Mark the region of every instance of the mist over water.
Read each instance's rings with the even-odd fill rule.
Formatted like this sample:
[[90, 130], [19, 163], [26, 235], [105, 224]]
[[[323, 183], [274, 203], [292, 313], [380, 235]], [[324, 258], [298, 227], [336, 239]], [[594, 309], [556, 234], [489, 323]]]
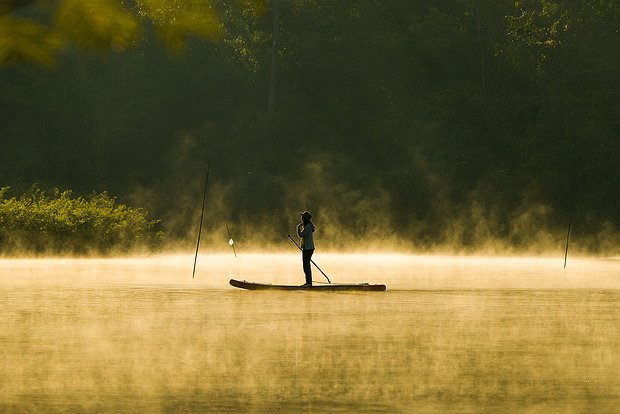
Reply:
[[[300, 256], [283, 254], [200, 255], [195, 280], [191, 278], [193, 256], [184, 255], [128, 259], [37, 259], [0, 261], [0, 303], [4, 304], [0, 325], [1, 368], [4, 378], [0, 386], [0, 411], [67, 412], [408, 412], [611, 412], [620, 403], [620, 315], [620, 261], [616, 259], [572, 259], [564, 272], [561, 259], [317, 254], [315, 260], [334, 282], [387, 283], [387, 293], [252, 292], [229, 287], [229, 277], [273, 283], [303, 283]], [[323, 278], [316, 270], [314, 280]]]

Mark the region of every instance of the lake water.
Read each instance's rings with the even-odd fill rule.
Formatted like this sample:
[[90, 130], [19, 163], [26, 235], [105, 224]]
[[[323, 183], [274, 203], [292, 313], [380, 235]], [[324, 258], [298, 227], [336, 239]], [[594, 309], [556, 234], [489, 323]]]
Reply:
[[[229, 277], [277, 283], [304, 283], [299, 255], [233, 255], [200, 255], [195, 280], [191, 279], [193, 255], [183, 255], [133, 259], [46, 259], [0, 260], [0, 371], [0, 413], [42, 412], [178, 413], [215, 412], [461, 413], [465, 412], [590, 413], [620, 412], [620, 259], [573, 259], [564, 272], [562, 259], [485, 258], [393, 255], [315, 255], [315, 260], [334, 282], [387, 283], [387, 292], [258, 292], [238, 290], [227, 285]], [[315, 281], [323, 277], [315, 270]]]

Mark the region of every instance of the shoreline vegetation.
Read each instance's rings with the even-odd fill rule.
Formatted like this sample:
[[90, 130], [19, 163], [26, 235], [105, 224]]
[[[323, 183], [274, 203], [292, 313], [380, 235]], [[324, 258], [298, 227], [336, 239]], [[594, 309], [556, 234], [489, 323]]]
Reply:
[[[122, 204], [106, 191], [87, 195], [74, 195], [73, 190], [53, 188], [46, 190], [35, 184], [23, 192], [14, 190], [9, 186], [0, 186], [0, 257], [54, 257], [122, 256], [190, 253], [195, 247], [195, 228], [189, 228], [182, 234], [169, 234], [162, 220], [150, 218], [147, 210]], [[321, 254], [392, 254], [472, 257], [481, 256], [506, 257], [565, 257], [565, 235], [540, 228], [532, 236], [533, 243], [515, 243], [512, 238], [504, 239], [491, 232], [470, 244], [459, 243], [459, 237], [446, 237], [446, 241], [428, 245], [420, 244], [399, 237], [386, 228], [381, 234], [371, 231], [354, 242], [335, 226], [322, 227]], [[618, 231], [613, 226], [598, 232], [596, 237], [580, 234], [570, 242], [568, 257], [617, 257]], [[278, 234], [278, 229], [266, 226], [260, 228], [261, 239], [248, 237], [247, 229], [237, 228], [239, 237], [235, 241], [242, 254], [266, 254], [292, 252], [289, 242], [278, 243], [267, 235]], [[204, 229], [201, 254], [207, 253], [222, 254], [230, 251], [229, 239], [222, 223], [212, 216], [208, 221], [208, 229]]]
[[100, 255], [109, 255], [134, 252], [155, 251], [161, 246], [165, 237], [163, 232], [157, 229], [161, 220], [147, 218], [148, 212], [140, 208], [130, 207], [120, 203], [106, 192], [93, 193], [88, 196], [74, 196], [71, 190], [54, 189], [46, 191], [34, 185], [24, 194], [8, 197], [10, 186], [0, 187], [0, 255], [74, 255], [79, 256], [95, 254]]

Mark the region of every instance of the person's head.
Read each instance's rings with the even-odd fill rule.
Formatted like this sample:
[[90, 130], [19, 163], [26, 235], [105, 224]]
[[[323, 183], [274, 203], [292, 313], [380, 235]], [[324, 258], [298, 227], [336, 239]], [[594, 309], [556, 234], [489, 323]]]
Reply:
[[301, 215], [302, 220], [304, 224], [310, 222], [312, 217], [312, 216], [309, 211], [305, 211], [300, 213]]

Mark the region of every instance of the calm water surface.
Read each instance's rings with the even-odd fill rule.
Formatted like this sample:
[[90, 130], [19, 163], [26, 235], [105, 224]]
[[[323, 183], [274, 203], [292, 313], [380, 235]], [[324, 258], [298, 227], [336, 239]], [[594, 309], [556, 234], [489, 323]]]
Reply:
[[620, 412], [620, 260], [573, 260], [563, 272], [562, 260], [380, 255], [316, 255], [315, 260], [334, 282], [387, 283], [388, 292], [347, 293], [305, 292], [249, 292], [228, 287], [229, 277], [277, 283], [303, 283], [299, 256], [288, 255], [207, 255], [200, 257], [195, 281], [191, 281], [192, 255], [133, 259], [74, 259], [0, 260], [0, 371], [0, 412], [153, 412], [158, 413], [211, 412], [403, 412], [505, 412], [558, 413]]

